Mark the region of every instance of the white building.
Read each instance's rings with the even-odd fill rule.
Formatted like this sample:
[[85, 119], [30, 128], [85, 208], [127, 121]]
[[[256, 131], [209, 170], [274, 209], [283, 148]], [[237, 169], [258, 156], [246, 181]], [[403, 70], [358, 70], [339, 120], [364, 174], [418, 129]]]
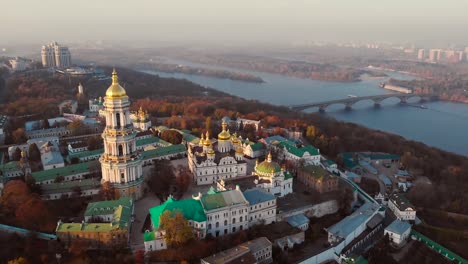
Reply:
[[239, 118], [236, 121], [238, 129], [242, 123], [242, 127], [245, 127], [247, 125], [251, 125], [256, 128], [254, 129], [257, 131], [258, 131], [260, 127], [260, 121], [247, 119]]
[[43, 167], [44, 170], [46, 170], [64, 167], [65, 163], [63, 158], [57, 146], [50, 142], [46, 142], [41, 145], [38, 145], [41, 155], [41, 160]]
[[310, 221], [303, 213], [299, 214], [288, 217], [287, 222], [293, 227], [299, 228], [300, 230], [305, 231], [309, 228], [309, 223]]
[[238, 189], [221, 192], [215, 192], [212, 187], [206, 194], [193, 197], [195, 199], [200, 200], [206, 215], [207, 221], [207, 227], [206, 232], [214, 237], [218, 237], [224, 235], [234, 233], [238, 231], [248, 229], [249, 225], [249, 204], [240, 190]]
[[394, 245], [399, 246], [403, 245], [410, 235], [411, 229], [411, 225], [408, 223], [397, 219], [392, 222], [389, 226], [385, 228], [384, 233], [384, 235], [388, 235], [388, 236], [390, 240]]
[[150, 127], [151, 129], [151, 121], [149, 120], [149, 116], [147, 111], [143, 111], [143, 110], [140, 106], [140, 108], [137, 113], [133, 113], [130, 115], [133, 123], [133, 126], [137, 129], [141, 131], [147, 131]]
[[276, 211], [277, 207], [276, 202], [276, 197], [262, 189], [258, 188], [253, 188], [243, 192], [245, 198], [249, 203], [249, 221], [248, 223], [249, 227], [259, 224], [263, 224], [267, 225], [272, 223], [276, 221]]
[[269, 153], [266, 160], [261, 163], [257, 163], [254, 169], [253, 174], [259, 177], [257, 184], [257, 186], [266, 190], [270, 193], [277, 196], [282, 197], [288, 194], [293, 192], [293, 184], [292, 175], [283, 168], [276, 162], [272, 161], [272, 157], [271, 153]]
[[243, 144], [243, 149], [244, 155], [250, 158], [257, 158], [263, 156], [265, 153], [265, 146], [261, 143], [260, 142], [254, 143], [249, 142], [249, 141], [247, 138], [246, 140]]
[[86, 142], [78, 141], [76, 142], [71, 142], [69, 143], [67, 148], [69, 153], [77, 153], [81, 152], [86, 151], [88, 150], [88, 146]]
[[201, 259], [201, 264], [235, 263], [250, 263], [267, 264], [273, 262], [272, 255], [272, 243], [265, 237], [262, 237], [243, 243], [235, 247], [214, 254], [208, 257]]
[[206, 134], [206, 139], [202, 136], [198, 145], [189, 145], [187, 152], [189, 168], [193, 174], [194, 180], [197, 185], [208, 185], [216, 183], [217, 180], [237, 177], [246, 175], [247, 171], [247, 164], [244, 159], [244, 155], [241, 141], [235, 136], [231, 136], [228, 130], [226, 130], [227, 124], [223, 121], [223, 131], [218, 135], [218, 139], [214, 146], [208, 132]]
[[328, 233], [328, 242], [333, 245], [338, 244], [344, 241], [343, 248], [350, 243], [367, 229], [367, 224], [379, 211], [380, 206], [374, 203], [367, 202], [350, 215], [341, 220], [341, 221], [326, 229]]
[[51, 42], [53, 43], [43, 46], [42, 45], [41, 53], [42, 63], [43, 67], [50, 67], [67, 68], [71, 66], [71, 55], [68, 47], [62, 46], [55, 42]]
[[21, 58], [17, 57], [14, 59], [10, 59], [9, 62], [13, 71], [23, 71], [27, 69], [29, 63], [25, 60]]
[[106, 122], [106, 126], [102, 135], [104, 142], [104, 153], [100, 159], [102, 171], [102, 182], [110, 182], [115, 189], [118, 196], [129, 196], [135, 199], [140, 199], [143, 193], [142, 186], [143, 183], [142, 160], [136, 149], [136, 141], [135, 139], [137, 132], [133, 127], [130, 117], [130, 102], [125, 90], [119, 83], [117, 74], [114, 68], [112, 75], [112, 85], [107, 89], [104, 103], [104, 107]]
[[288, 140], [279, 143], [279, 148], [285, 160], [289, 160], [291, 161], [298, 162], [303, 161], [305, 165], [316, 165], [316, 166], [320, 164], [320, 159], [321, 157], [319, 149], [316, 148], [311, 145], [301, 146], [299, 147], [295, 145], [295, 143]]
[[388, 204], [389, 209], [392, 211], [399, 220], [405, 220], [407, 221], [412, 220], [414, 221], [416, 217], [416, 209], [408, 200], [403, 194], [397, 193], [393, 193], [395, 194], [390, 195], [389, 199]]
[[[104, 101], [102, 97], [101, 97], [94, 99], [90, 99], [89, 102], [89, 110], [90, 112], [94, 112], [98, 113], [103, 116], [104, 114], [103, 109], [104, 111]], [[101, 113], [102, 111], [102, 115]]]

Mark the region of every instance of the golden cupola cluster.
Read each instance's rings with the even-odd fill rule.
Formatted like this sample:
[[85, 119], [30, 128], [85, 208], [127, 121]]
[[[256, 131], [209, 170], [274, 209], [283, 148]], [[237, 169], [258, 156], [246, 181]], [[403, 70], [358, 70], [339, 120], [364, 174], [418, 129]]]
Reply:
[[115, 69], [114, 69], [112, 73], [112, 83], [106, 91], [106, 97], [109, 98], [119, 98], [127, 96], [126, 93], [125, 89], [119, 84], [118, 79], [117, 73]]

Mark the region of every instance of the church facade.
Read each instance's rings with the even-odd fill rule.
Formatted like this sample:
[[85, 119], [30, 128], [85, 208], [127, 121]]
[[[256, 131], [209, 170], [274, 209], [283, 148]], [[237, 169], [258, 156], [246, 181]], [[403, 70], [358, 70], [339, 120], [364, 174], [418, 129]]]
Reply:
[[130, 102], [125, 90], [119, 83], [115, 69], [112, 74], [112, 85], [107, 89], [104, 101], [104, 113], [106, 120], [106, 126], [102, 135], [104, 142], [104, 152], [100, 159], [102, 174], [102, 182], [110, 182], [115, 189], [117, 197], [128, 196], [136, 199], [140, 199], [143, 193], [142, 186], [143, 181], [142, 168], [142, 160], [136, 148], [136, 141], [135, 139], [137, 132], [133, 126], [130, 116]]
[[210, 185], [215, 183], [219, 180], [233, 178], [246, 175], [247, 171], [247, 164], [244, 159], [244, 154], [241, 140], [234, 135], [231, 136], [227, 127], [227, 123], [223, 120], [222, 127], [223, 129], [215, 143], [213, 143], [208, 131], [205, 136], [202, 134], [200, 141], [197, 145], [190, 145], [188, 148], [188, 162], [189, 168], [193, 175], [194, 181], [197, 185]]

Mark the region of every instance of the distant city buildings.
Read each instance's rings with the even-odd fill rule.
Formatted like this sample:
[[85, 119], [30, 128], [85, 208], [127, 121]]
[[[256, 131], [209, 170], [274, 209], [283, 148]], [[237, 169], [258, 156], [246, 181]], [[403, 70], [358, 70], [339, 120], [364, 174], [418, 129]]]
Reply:
[[59, 45], [56, 41], [49, 44], [42, 46], [41, 53], [42, 63], [43, 67], [48, 67], [67, 68], [71, 66], [71, 53], [67, 47]]
[[446, 62], [455, 63], [462, 62], [466, 61], [467, 57], [467, 50], [461, 51], [459, 49], [459, 51], [451, 49], [447, 50], [439, 49], [429, 49], [428, 51], [424, 49], [419, 49], [418, 52], [417, 59], [422, 61], [426, 61], [426, 60], [433, 63], [440, 62]]

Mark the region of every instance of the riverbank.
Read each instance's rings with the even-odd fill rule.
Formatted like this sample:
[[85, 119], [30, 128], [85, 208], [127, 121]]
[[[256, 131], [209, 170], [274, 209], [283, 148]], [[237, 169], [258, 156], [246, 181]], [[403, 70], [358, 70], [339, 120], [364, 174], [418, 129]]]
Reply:
[[163, 72], [168, 73], [181, 73], [185, 74], [206, 76], [215, 78], [235, 80], [247, 82], [259, 83], [263, 83], [265, 81], [261, 78], [247, 73], [240, 73], [226, 70], [212, 69], [200, 67], [194, 67], [186, 65], [175, 64], [165, 63], [143, 63], [135, 67], [146, 70], [151, 70]]

